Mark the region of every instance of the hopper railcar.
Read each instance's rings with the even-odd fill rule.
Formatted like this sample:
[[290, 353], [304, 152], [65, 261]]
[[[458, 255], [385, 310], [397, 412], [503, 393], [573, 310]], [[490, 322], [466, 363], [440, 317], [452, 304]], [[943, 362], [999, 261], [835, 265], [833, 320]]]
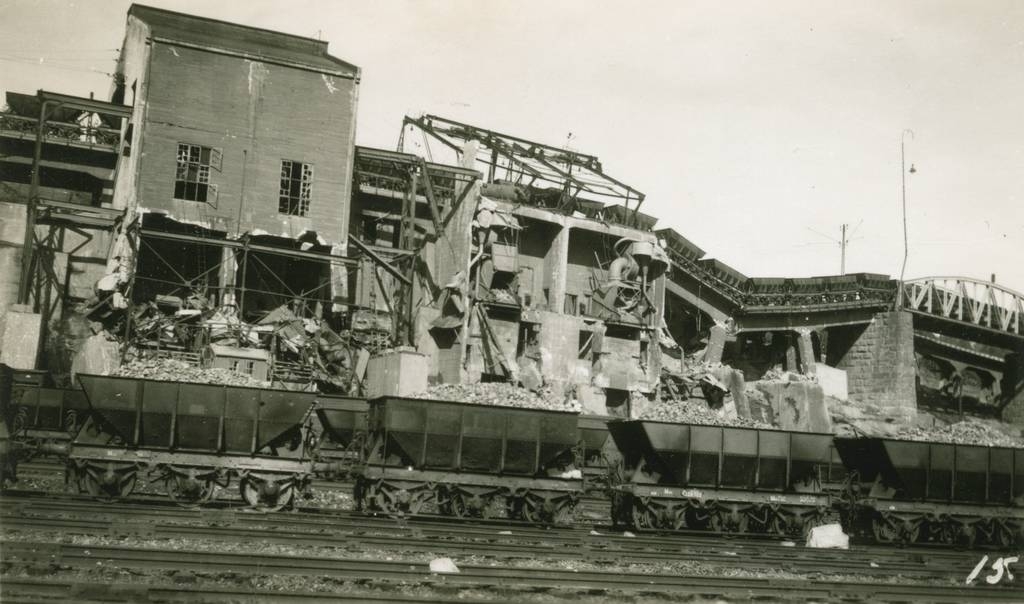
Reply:
[[89, 416], [72, 443], [69, 452], [69, 472], [81, 491], [103, 499], [113, 500], [130, 495], [141, 472], [156, 473], [165, 486], [167, 495], [180, 503], [197, 504], [209, 501], [218, 486], [226, 488], [232, 479], [238, 480], [240, 495], [248, 504], [279, 509], [289, 504], [295, 493], [307, 487], [311, 477], [312, 463], [309, 453], [313, 439], [309, 420], [316, 397], [313, 393], [120, 377], [78, 375], [89, 406]]
[[1024, 448], [997, 447], [862, 437], [858, 438], [836, 438], [835, 443], [844, 463], [857, 477], [854, 525], [851, 529], [868, 534], [881, 543], [905, 543], [926, 542], [966, 546], [980, 544], [1007, 547], [1024, 542]]
[[542, 523], [563, 524], [573, 522], [575, 507], [583, 488], [579, 457], [577, 413], [384, 396], [370, 401], [367, 438], [362, 461], [355, 471], [355, 500], [362, 511], [415, 514], [433, 512], [456, 517], [504, 517]]
[[822, 473], [831, 462], [831, 434], [686, 424], [641, 420], [609, 422], [608, 427], [623, 458], [612, 496], [612, 520], [635, 529], [701, 529], [722, 532], [798, 535], [834, 516], [833, 495], [822, 487]]
[[17, 465], [40, 456], [66, 456], [68, 444], [84, 422], [88, 411], [88, 405], [81, 389], [56, 388], [50, 385], [46, 372], [35, 370], [21, 370], [0, 364], [0, 422], [3, 426], [0, 436], [0, 484], [17, 481]]

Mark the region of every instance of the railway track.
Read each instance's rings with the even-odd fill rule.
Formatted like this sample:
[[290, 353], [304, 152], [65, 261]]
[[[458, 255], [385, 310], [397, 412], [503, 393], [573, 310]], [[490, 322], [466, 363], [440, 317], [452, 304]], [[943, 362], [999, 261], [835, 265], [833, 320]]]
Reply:
[[5, 577], [3, 582], [5, 602], [16, 603], [31, 603], [57, 601], [72, 602], [79, 604], [130, 602], [202, 602], [206, 604], [237, 604], [241, 602], [306, 603], [329, 602], [373, 602], [399, 604], [425, 604], [429, 603], [454, 604], [493, 604], [494, 600], [469, 598], [462, 595], [451, 597], [440, 594], [425, 596], [414, 596], [391, 592], [382, 594], [361, 590], [355, 593], [339, 591], [323, 592], [309, 591], [271, 592], [267, 590], [170, 585], [162, 586], [151, 583], [119, 583], [78, 580], [71, 581], [61, 580]]
[[269, 554], [206, 552], [190, 551], [186, 557], [177, 549], [58, 544], [39, 542], [8, 542], [4, 544], [6, 565], [43, 565], [68, 569], [94, 569], [98, 564], [139, 571], [179, 571], [212, 575], [234, 573], [272, 575], [297, 575], [348, 581], [372, 579], [376, 583], [454, 587], [577, 590], [589, 594], [645, 593], [732, 598], [773, 598], [789, 600], [899, 602], [1020, 602], [1020, 592], [1004, 588], [909, 585], [822, 580], [811, 581], [677, 574], [566, 570], [542, 568], [508, 568], [462, 564], [456, 574], [432, 574], [428, 564], [414, 561], [388, 561], [353, 558], [315, 558]]
[[574, 560], [594, 564], [618, 563], [661, 564], [687, 561], [727, 568], [812, 574], [847, 574], [880, 579], [942, 580], [966, 575], [979, 558], [976, 553], [860, 547], [848, 551], [816, 550], [745, 540], [723, 540], [707, 536], [647, 535], [639, 538], [589, 529], [544, 529], [516, 523], [455, 523], [438, 519], [398, 519], [366, 516], [354, 513], [316, 514], [289, 513], [259, 514], [225, 509], [214, 513], [166, 506], [112, 506], [88, 501], [0, 498], [0, 521], [8, 530], [37, 531], [58, 531], [65, 534], [163, 539], [192, 539], [231, 543], [264, 543], [311, 548], [366, 548], [392, 552], [427, 552], [444, 555], [556, 561]]

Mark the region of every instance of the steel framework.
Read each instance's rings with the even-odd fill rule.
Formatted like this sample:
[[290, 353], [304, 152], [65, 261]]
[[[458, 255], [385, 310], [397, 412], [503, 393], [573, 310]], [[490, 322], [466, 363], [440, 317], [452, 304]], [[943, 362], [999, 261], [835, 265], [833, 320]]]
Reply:
[[986, 328], [1013, 335], [1024, 337], [1024, 294], [991, 282], [962, 277], [926, 277], [903, 282], [902, 307], [907, 310], [936, 316], [944, 319]]
[[[433, 115], [418, 117], [405, 116], [398, 151], [404, 150], [406, 128], [412, 127], [421, 131], [426, 142], [428, 136], [453, 151], [461, 158], [465, 142], [474, 141], [479, 144], [476, 162], [490, 184], [498, 180], [530, 187], [550, 187], [562, 190], [556, 206], [560, 210], [571, 209], [577, 202], [584, 204], [589, 201], [621, 203], [634, 219], [644, 199], [644, 194], [604, 173], [602, 165], [597, 157], [524, 139]], [[429, 157], [430, 149], [428, 144], [427, 151]]]

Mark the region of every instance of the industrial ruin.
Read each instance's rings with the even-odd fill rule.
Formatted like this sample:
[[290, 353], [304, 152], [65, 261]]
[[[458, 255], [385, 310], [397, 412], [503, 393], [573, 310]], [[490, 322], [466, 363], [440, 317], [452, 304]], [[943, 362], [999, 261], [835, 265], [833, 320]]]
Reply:
[[[534, 390], [544, 386], [574, 399], [589, 414], [636, 418], [652, 402], [706, 389], [727, 391], [740, 417], [786, 418], [787, 427], [831, 428], [827, 399], [838, 415], [866, 424], [915, 423], [918, 408], [1020, 420], [1024, 415], [1024, 314], [1021, 296], [994, 284], [960, 279], [897, 282], [881, 274], [855, 274], [808, 278], [750, 278], [709, 256], [688, 238], [641, 211], [645, 194], [613, 177], [599, 158], [430, 114], [404, 117], [397, 151], [355, 146], [359, 68], [327, 53], [328, 43], [133, 5], [108, 102], [45, 91], [9, 94], [0, 120], [3, 166], [3, 360], [8, 366], [45, 370], [56, 385], [70, 384], [76, 372], [111, 373], [124, 362], [144, 367], [169, 358], [188, 366], [228, 368], [275, 387], [370, 396], [418, 392], [436, 383], [510, 382]], [[422, 139], [426, 157], [406, 152], [404, 141]], [[308, 111], [293, 111], [299, 97]]]
[[[551, 601], [563, 597], [599, 602], [628, 595], [818, 601], [1020, 601], [1007, 568], [1017, 556], [997, 557], [983, 578], [974, 548], [1015, 553], [1024, 539], [1024, 295], [989, 281], [957, 277], [902, 279], [871, 273], [805, 277], [748, 277], [690, 241], [711, 236], [699, 224], [684, 235], [645, 211], [645, 195], [597, 156], [433, 114], [401, 115], [395, 150], [356, 145], [360, 68], [329, 53], [328, 42], [132, 4], [107, 101], [50, 91], [8, 92], [0, 121], [0, 474], [4, 593], [34, 601], [279, 601], [291, 596], [309, 601]], [[850, 551], [791, 555], [799, 547]]]

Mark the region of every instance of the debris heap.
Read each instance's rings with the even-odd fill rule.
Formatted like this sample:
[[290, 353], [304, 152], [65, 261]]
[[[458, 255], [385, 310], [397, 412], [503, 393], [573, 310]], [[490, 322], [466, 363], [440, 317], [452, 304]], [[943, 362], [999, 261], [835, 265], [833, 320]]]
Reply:
[[1007, 447], [1024, 447], [1024, 440], [1020, 437], [1013, 437], [983, 422], [969, 419], [941, 427], [930, 428], [910, 427], [902, 429], [897, 438], [918, 441], [928, 441], [955, 444]]
[[245, 374], [222, 368], [199, 368], [181, 360], [152, 358], [153, 359], [137, 359], [130, 361], [111, 373], [114, 376], [139, 378], [164, 381], [179, 381], [183, 382], [265, 388], [270, 386], [269, 382], [257, 380]]
[[703, 401], [697, 400], [693, 401], [663, 401], [650, 406], [640, 414], [639, 419], [664, 422], [736, 427], [771, 429], [771, 425], [754, 419], [741, 417], [729, 417], [708, 408]]
[[567, 396], [554, 393], [550, 388], [545, 387], [535, 392], [503, 382], [464, 384], [439, 384], [430, 387], [425, 391], [412, 396], [416, 398], [469, 403], [486, 405], [578, 412], [582, 409], [575, 400]]

